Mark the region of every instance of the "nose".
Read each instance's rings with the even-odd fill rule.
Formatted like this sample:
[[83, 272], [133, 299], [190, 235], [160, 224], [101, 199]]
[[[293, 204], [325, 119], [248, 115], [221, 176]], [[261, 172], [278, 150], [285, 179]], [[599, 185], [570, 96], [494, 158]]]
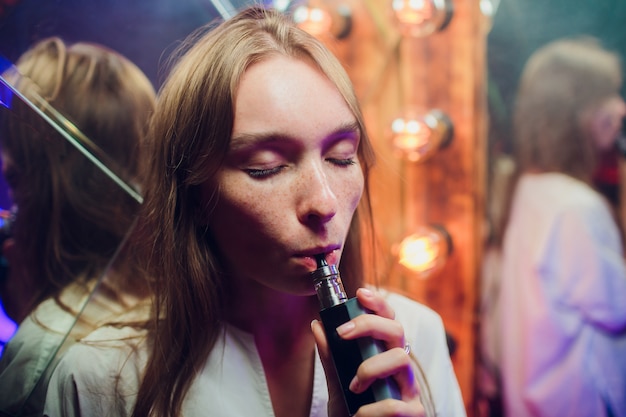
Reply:
[[298, 217], [301, 223], [313, 227], [318, 227], [322, 226], [331, 220], [337, 212], [338, 200], [336, 195], [331, 185], [329, 175], [324, 171], [322, 163], [315, 163], [308, 166], [300, 177], [298, 187]]

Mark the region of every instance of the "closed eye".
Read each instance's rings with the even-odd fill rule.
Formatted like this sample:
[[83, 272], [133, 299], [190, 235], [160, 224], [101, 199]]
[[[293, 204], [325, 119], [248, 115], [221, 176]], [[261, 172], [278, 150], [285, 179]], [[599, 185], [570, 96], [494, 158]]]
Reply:
[[353, 158], [340, 159], [334, 158], [327, 158], [327, 161], [335, 165], [340, 166], [348, 166], [355, 165], [356, 163], [355, 159]]
[[276, 167], [264, 169], [247, 169], [245, 170], [250, 177], [258, 179], [266, 178], [276, 174], [286, 167], [285, 165], [281, 165]]

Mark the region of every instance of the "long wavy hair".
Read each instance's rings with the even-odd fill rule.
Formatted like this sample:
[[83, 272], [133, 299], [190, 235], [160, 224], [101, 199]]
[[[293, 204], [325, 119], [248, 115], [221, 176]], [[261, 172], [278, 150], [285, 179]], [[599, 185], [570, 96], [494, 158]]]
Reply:
[[[88, 281], [102, 273], [135, 219], [139, 204], [43, 119], [15, 98], [11, 110], [4, 110], [0, 133], [2, 152], [11, 163], [5, 173], [18, 211], [13, 229], [15, 246], [28, 261], [36, 290], [30, 310], [46, 298], [58, 296], [68, 284]], [[86, 136], [84, 146], [127, 181], [139, 182], [138, 172], [140, 144], [146, 133], [148, 120], [154, 109], [156, 93], [150, 81], [138, 67], [120, 54], [100, 45], [88, 43], [65, 44], [60, 38], [54, 37], [39, 41], [20, 57], [16, 64], [17, 73], [13, 68], [3, 75], [28, 99], [48, 113], [48, 104], [69, 122], [63, 127], [72, 133], [77, 129]]]
[[199, 186], [211, 182], [221, 167], [228, 150], [234, 121], [234, 102], [239, 82], [246, 69], [255, 63], [276, 55], [311, 60], [333, 82], [358, 121], [362, 136], [358, 153], [366, 183], [364, 196], [351, 224], [340, 267], [346, 290], [352, 295], [363, 282], [360, 227], [363, 219], [371, 217], [367, 185], [368, 172], [374, 161], [373, 152], [351, 82], [338, 60], [317, 40], [297, 27], [280, 13], [260, 7], [250, 7], [220, 25], [205, 27], [203, 33], [194, 35], [192, 43], [175, 66], [160, 91], [156, 112], [151, 124], [146, 172], [146, 189], [141, 228], [146, 245], [148, 273], [152, 280], [155, 293], [150, 342], [151, 352], [138, 394], [133, 416], [179, 416], [185, 396], [194, 378], [204, 365], [222, 328], [225, 307], [222, 303], [225, 285], [219, 271], [220, 260], [206, 238], [206, 228], [202, 219], [213, 203], [199, 200]]

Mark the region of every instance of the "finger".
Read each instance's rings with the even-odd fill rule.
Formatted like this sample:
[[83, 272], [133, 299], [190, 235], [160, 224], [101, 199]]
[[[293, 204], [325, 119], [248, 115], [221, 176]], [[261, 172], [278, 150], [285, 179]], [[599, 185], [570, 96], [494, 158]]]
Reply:
[[404, 329], [400, 322], [372, 314], [362, 314], [343, 324], [336, 329], [341, 338], [348, 340], [369, 336], [374, 339], [382, 341], [388, 349], [399, 347], [405, 348], [405, 340]]
[[334, 365], [329, 347], [327, 341], [324, 329], [322, 325], [318, 320], [314, 320], [311, 324], [311, 327], [318, 350], [319, 355], [325, 372], [329, 393], [329, 410], [338, 410], [336, 415], [347, 415], [346, 405], [343, 396], [343, 392]]
[[410, 400], [420, 395], [419, 388], [416, 380], [412, 362], [409, 355], [401, 348], [395, 348], [369, 358], [362, 363], [357, 370], [357, 374], [351, 382], [349, 389], [356, 393], [361, 393], [368, 389], [377, 379], [383, 379], [389, 377], [393, 377], [397, 384], [403, 400]]
[[365, 308], [370, 310], [377, 315], [391, 319], [395, 319], [395, 312], [388, 304], [383, 296], [379, 292], [366, 288], [358, 288], [356, 295], [359, 302]]
[[382, 416], [405, 417], [425, 417], [426, 413], [423, 405], [418, 397], [408, 402], [389, 399], [376, 402], [360, 407], [354, 417], [378, 417]]
[[333, 369], [332, 366], [333, 366], [331, 354], [328, 345], [326, 337], [322, 324], [317, 320], [312, 320], [311, 327], [318, 350], [319, 355], [322, 363], [325, 369]]

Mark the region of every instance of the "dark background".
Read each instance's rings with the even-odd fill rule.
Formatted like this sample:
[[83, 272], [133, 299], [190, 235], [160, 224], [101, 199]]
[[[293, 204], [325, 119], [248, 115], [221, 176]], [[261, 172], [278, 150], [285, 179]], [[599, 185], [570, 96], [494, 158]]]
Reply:
[[2, 2], [17, 3], [11, 6], [6, 6], [0, 17], [0, 53], [13, 62], [33, 43], [43, 38], [54, 35], [59, 36], [68, 42], [85, 41], [100, 43], [118, 51], [132, 60], [146, 73], [156, 86], [160, 85], [159, 69], [161, 63], [180, 41], [195, 29], [221, 16], [210, 1], [194, 0], [0, 0], [0, 5]]

